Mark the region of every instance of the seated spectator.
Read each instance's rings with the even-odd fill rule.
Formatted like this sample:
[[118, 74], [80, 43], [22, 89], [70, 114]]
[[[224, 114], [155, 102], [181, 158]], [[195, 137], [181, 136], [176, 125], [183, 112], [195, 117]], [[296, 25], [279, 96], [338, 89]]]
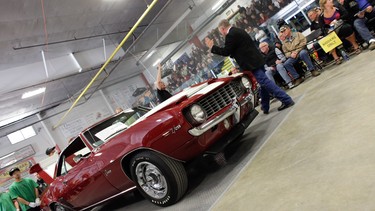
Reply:
[[278, 49], [274, 51], [277, 53], [276, 54], [279, 52], [282, 54], [277, 56], [280, 58], [280, 56], [284, 56], [285, 57], [284, 53], [282, 49], [282, 43], [279, 41], [277, 41], [274, 43], [275, 49]]
[[260, 30], [257, 28], [252, 29], [254, 30], [255, 34], [255, 40], [260, 43], [263, 42], [268, 42], [269, 44], [269, 39], [267, 35], [263, 30]]
[[321, 8], [313, 8], [308, 11], [308, 16], [311, 22], [310, 28], [311, 30], [312, 31], [321, 29], [321, 26], [319, 22], [319, 15], [323, 12], [319, 9]]
[[266, 1], [262, 0], [264, 1], [253, 1], [253, 4], [256, 9], [260, 12], [266, 11], [267, 7]]
[[[321, 30], [321, 28], [319, 22], [319, 15], [320, 15], [322, 11], [321, 12], [320, 8], [313, 8], [308, 11], [308, 16], [311, 22], [310, 29], [312, 32], [316, 30]], [[327, 56], [327, 55], [321, 47], [317, 40], [316, 42], [313, 43], [313, 46], [318, 55], [319, 59], [323, 61], [326, 61], [328, 57]], [[340, 64], [341, 62], [341, 60], [340, 59], [336, 61], [336, 64]], [[317, 38], [322, 38], [323, 36], [323, 32], [321, 32], [319, 37]]]
[[273, 4], [272, 3], [268, 5], [267, 15], [268, 17], [272, 17], [274, 15], [278, 12]]
[[258, 23], [261, 25], [262, 24], [266, 22], [267, 22], [268, 18], [266, 14], [265, 16], [265, 13], [261, 12], [259, 15]]
[[[269, 79], [275, 83], [274, 77], [272, 77], [276, 74], [276, 70], [278, 72], [290, 89], [295, 87], [295, 85], [298, 86], [301, 82], [301, 80], [296, 80], [297, 84], [293, 85], [292, 80], [289, 76], [283, 64], [286, 60], [286, 57], [276, 48], [269, 47], [269, 45], [267, 42], [263, 42], [259, 44], [260, 51], [261, 51], [264, 58], [266, 64], [265, 65], [266, 75]], [[278, 53], [275, 52], [278, 51]]]
[[255, 38], [256, 33], [254, 32], [253, 28], [249, 26], [249, 27], [244, 30], [249, 34], [253, 41], [256, 41]]
[[366, 25], [367, 20], [369, 20], [373, 18], [375, 18], [375, 11], [369, 1], [365, 0], [340, 0], [339, 2], [341, 3], [348, 12], [350, 17], [353, 17], [354, 21], [354, 26], [358, 33], [362, 38], [365, 41], [369, 44], [369, 49], [374, 51], [375, 47], [375, 38], [370, 31]]
[[162, 80], [161, 78], [162, 76], [162, 67], [160, 63], [158, 66], [158, 71], [156, 83], [157, 93], [157, 97], [161, 103], [168, 99], [172, 96], [166, 89], [166, 85], [165, 84]]
[[[354, 49], [356, 54], [361, 53], [361, 50], [358, 44], [357, 44], [353, 28], [350, 24], [350, 18], [348, 12], [340, 5], [337, 7], [334, 6], [333, 0], [320, 0], [319, 2], [320, 6], [323, 10], [322, 14], [319, 17], [319, 22], [321, 26], [323, 33], [328, 34], [326, 33], [332, 31], [328, 29], [332, 26], [338, 29], [334, 30], [341, 39], [345, 39], [349, 41], [352, 45]], [[331, 52], [337, 64], [340, 59], [337, 54], [335, 49]], [[342, 25], [338, 26], [338, 19], [343, 21]]]
[[251, 25], [255, 27], [255, 26], [259, 26], [260, 25], [258, 21], [260, 21], [258, 19], [259, 15], [251, 14], [249, 19], [248, 20]]
[[240, 6], [240, 5], [236, 6], [238, 7], [238, 12], [242, 15], [246, 15], [246, 8]]
[[278, 4], [279, 4], [280, 8], [282, 8], [288, 5], [288, 3], [291, 3], [286, 0], [277, 0]]
[[286, 58], [287, 56], [287, 60], [284, 64], [287, 70], [291, 72], [292, 75], [293, 72], [297, 72], [294, 67], [294, 64], [298, 62], [300, 60], [304, 61], [307, 66], [308, 69], [314, 77], [319, 76], [320, 74], [315, 68], [311, 60], [308, 51], [304, 48], [306, 48], [306, 38], [302, 33], [298, 32], [292, 32], [289, 26], [285, 25], [281, 27], [280, 31], [282, 34], [284, 40], [283, 43], [283, 53], [284, 51]]

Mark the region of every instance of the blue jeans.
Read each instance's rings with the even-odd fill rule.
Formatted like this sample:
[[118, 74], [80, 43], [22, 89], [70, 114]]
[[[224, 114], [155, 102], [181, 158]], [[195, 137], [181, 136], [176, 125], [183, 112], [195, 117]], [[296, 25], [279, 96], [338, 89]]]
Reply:
[[307, 50], [304, 49], [300, 51], [297, 58], [288, 58], [286, 62], [284, 64], [285, 68], [291, 73], [294, 79], [300, 78], [296, 71], [293, 65], [299, 61], [299, 59], [300, 59], [306, 63], [308, 70], [308, 71], [312, 71], [315, 69], [313, 64], [310, 58], [309, 54]]
[[[278, 64], [277, 63], [276, 68], [277, 71], [286, 83], [287, 84], [289, 84], [291, 81], [291, 79], [288, 74], [283, 64]], [[266, 75], [269, 79], [275, 83], [274, 77], [273, 77], [276, 72], [272, 70], [266, 70]]]
[[273, 82], [267, 78], [264, 67], [262, 67], [262, 68], [254, 70], [252, 72], [258, 83], [260, 84], [261, 88], [261, 93], [260, 91], [261, 97], [261, 104], [264, 111], [269, 111], [269, 107], [270, 95], [271, 94], [277, 99], [281, 101], [281, 102], [285, 104], [289, 104], [293, 102], [292, 98], [288, 95], [279, 87]]
[[[374, 39], [374, 37], [371, 33], [366, 25], [367, 18], [358, 18], [354, 20], [354, 26], [357, 31], [362, 38], [367, 42], [368, 42], [372, 39]], [[372, 13], [366, 14], [366, 16], [371, 17], [369, 18], [375, 17], [375, 12], [373, 9]]]

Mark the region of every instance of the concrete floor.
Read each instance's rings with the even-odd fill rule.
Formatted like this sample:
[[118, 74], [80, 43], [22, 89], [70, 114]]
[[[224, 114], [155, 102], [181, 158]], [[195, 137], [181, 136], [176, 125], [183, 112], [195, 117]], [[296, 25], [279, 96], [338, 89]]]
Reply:
[[211, 210], [289, 210], [375, 210], [375, 66], [375, 51], [366, 51], [339, 66], [335, 66], [324, 71], [322, 75], [306, 82], [288, 93], [292, 96], [303, 96], [293, 108], [289, 116], [273, 134], [264, 146], [254, 158], [243, 170], [224, 194], [216, 201]]
[[189, 190], [185, 197], [177, 204], [167, 208], [160, 208], [145, 200], [128, 196], [122, 196], [117, 199], [94, 209], [99, 211], [116, 210], [232, 210], [258, 210], [262, 211], [283, 210], [375, 210], [375, 114], [374, 110], [375, 106], [375, 51], [365, 51], [339, 66], [326, 67], [323, 72], [318, 78], [310, 78], [298, 87], [287, 92], [297, 101], [295, 106], [280, 113], [276, 110], [280, 103], [273, 103], [269, 115], [260, 114], [247, 130], [238, 147], [233, 149], [226, 166], [208, 172], [202, 167], [189, 174]]
[[225, 156], [227, 159], [227, 164], [224, 166], [218, 166], [213, 163], [206, 160], [199, 160], [188, 167], [189, 186], [186, 195], [176, 204], [166, 208], [162, 208], [154, 205], [148, 201], [141, 198], [137, 198], [130, 194], [121, 196], [110, 202], [94, 209], [96, 211], [118, 211], [159, 210], [167, 211], [184, 210], [208, 211], [225, 190], [229, 188], [233, 181], [247, 164], [252, 159], [253, 159], [259, 150], [266, 142], [275, 130], [284, 120], [292, 110], [289, 109], [282, 112], [273, 112], [267, 116], [259, 115], [247, 129], [242, 138], [234, 145], [226, 149]]

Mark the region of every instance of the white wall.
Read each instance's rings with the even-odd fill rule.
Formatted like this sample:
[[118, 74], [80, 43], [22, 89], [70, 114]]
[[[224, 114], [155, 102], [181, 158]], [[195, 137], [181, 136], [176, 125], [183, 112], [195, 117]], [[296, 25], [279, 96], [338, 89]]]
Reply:
[[[99, 121], [113, 114], [111, 110], [107, 105], [104, 99], [98, 91], [97, 93], [93, 95], [89, 101], [81, 105], [75, 107], [68, 115], [64, 120], [60, 126], [54, 129], [53, 127], [56, 125], [65, 112], [59, 114], [48, 119], [44, 121], [45, 124], [49, 130], [56, 144], [62, 149], [68, 145], [68, 141], [72, 138], [78, 135], [82, 130]], [[56, 108], [48, 112], [47, 115], [61, 111], [70, 107], [73, 103], [68, 103], [59, 106]]]
[[137, 88], [147, 87], [147, 85], [140, 75], [135, 77], [131, 78], [124, 81], [103, 89], [103, 92], [107, 98], [109, 103], [113, 109], [120, 107], [124, 109], [131, 108], [133, 103], [137, 101], [138, 97], [133, 97], [132, 95]]
[[1, 157], [26, 146], [31, 144], [36, 153], [34, 157], [35, 161], [38, 162], [46, 158], [45, 152], [46, 148], [54, 145], [54, 144], [49, 137], [48, 138], [47, 131], [42, 127], [43, 126], [39, 123], [32, 125], [37, 135], [21, 142], [15, 144], [11, 144], [11, 143], [7, 137], [8, 136], [4, 136], [0, 138], [0, 157]]

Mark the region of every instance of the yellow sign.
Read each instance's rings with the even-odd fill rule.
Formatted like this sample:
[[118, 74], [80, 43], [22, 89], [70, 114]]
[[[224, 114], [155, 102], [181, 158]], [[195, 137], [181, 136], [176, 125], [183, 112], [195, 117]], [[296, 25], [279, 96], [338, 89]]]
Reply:
[[29, 170], [35, 163], [35, 162], [33, 158], [30, 158], [26, 160], [13, 165], [1, 170], [0, 171], [0, 186], [3, 186], [3, 182], [4, 183], [7, 181], [12, 179], [13, 178], [9, 175], [9, 171], [14, 167], [18, 167], [19, 168], [21, 173], [23, 174], [27, 173], [27, 175]]
[[342, 44], [342, 42], [341, 40], [334, 31], [333, 31], [319, 41], [319, 43], [323, 50], [327, 53], [331, 51]]

